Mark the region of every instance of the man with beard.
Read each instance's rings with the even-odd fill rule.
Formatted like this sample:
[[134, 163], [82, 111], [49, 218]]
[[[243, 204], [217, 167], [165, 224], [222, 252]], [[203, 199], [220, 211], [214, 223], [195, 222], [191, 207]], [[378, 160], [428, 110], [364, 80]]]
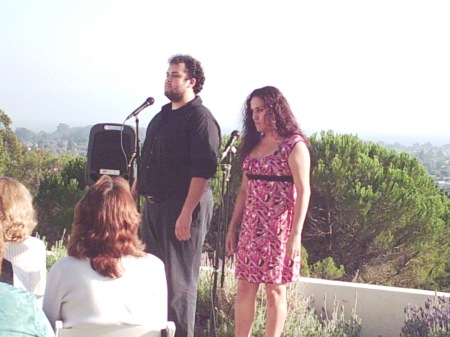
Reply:
[[163, 106], [160, 112], [149, 122], [138, 171], [139, 193], [145, 197], [145, 202], [141, 234], [148, 252], [161, 258], [165, 264], [168, 287], [168, 318], [176, 323], [176, 337], [193, 337], [194, 331], [198, 277], [203, 243], [208, 230], [213, 208], [213, 199], [210, 180], [216, 174], [218, 153], [220, 145], [220, 128], [212, 114], [203, 104], [198, 94], [202, 90], [205, 78], [200, 62], [188, 55], [175, 55], [169, 59], [169, 67], [166, 75], [165, 88], [165, 95], [171, 102]]

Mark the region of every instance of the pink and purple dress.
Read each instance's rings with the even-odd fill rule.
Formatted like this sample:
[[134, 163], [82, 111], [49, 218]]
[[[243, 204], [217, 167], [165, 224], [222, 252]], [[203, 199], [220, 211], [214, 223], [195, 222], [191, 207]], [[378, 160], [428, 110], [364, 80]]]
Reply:
[[294, 205], [296, 197], [296, 190], [292, 180], [292, 175], [288, 163], [288, 158], [294, 146], [304, 139], [299, 135], [294, 135], [281, 142], [276, 152], [271, 155], [261, 158], [246, 157], [243, 164], [243, 174], [247, 174], [249, 178], [247, 194], [238, 245], [238, 251], [236, 255], [236, 277], [252, 283], [267, 283], [282, 284], [297, 281], [300, 275], [300, 256], [293, 259], [285, 259], [286, 243], [289, 237], [293, 221]]

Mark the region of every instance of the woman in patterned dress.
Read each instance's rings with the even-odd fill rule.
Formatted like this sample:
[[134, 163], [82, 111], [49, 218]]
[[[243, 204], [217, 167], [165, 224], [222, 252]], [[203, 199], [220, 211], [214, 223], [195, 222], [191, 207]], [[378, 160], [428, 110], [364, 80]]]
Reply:
[[298, 281], [300, 274], [301, 234], [310, 199], [310, 157], [308, 140], [299, 127], [286, 99], [276, 87], [264, 87], [253, 91], [247, 99], [244, 108], [243, 142], [239, 152], [243, 170], [243, 177], [228, 230], [226, 241], [226, 249], [229, 254], [235, 253], [238, 285], [235, 307], [235, 337], [250, 337], [255, 313], [256, 297], [260, 283], [266, 284], [267, 304], [265, 331], [265, 337], [281, 336], [287, 312], [286, 283]]

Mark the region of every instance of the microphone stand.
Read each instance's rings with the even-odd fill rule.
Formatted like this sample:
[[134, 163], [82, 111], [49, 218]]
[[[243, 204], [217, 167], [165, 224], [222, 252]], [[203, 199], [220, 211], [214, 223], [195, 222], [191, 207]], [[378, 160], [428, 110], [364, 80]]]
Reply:
[[[140, 162], [140, 150], [139, 127], [139, 119], [137, 115], [134, 115], [135, 119], [135, 124], [136, 132], [134, 153], [131, 160], [130, 161], [129, 165], [130, 173], [133, 168], [133, 164], [135, 168], [135, 171], [133, 184], [135, 184], [136, 188], [135, 193], [136, 191], [136, 202], [137, 210], [140, 214], [140, 202], [139, 180], [138, 182], [139, 176], [139, 171], [138, 170]], [[128, 175], [131, 177], [131, 174]]]
[[[138, 179], [139, 179], [138, 170], [140, 162], [139, 126], [138, 114], [147, 107], [153, 104], [155, 100], [153, 97], [148, 97], [142, 105], [140, 106], [129, 115], [127, 117], [124, 122], [124, 123], [132, 117], [135, 117], [136, 128], [135, 132], [136, 136], [135, 141], [135, 152], [130, 160], [129, 167], [131, 173], [132, 168], [133, 170], [133, 161], [135, 166], [135, 173], [136, 171], [135, 178], [133, 184], [135, 184], [136, 191], [135, 189], [136, 195], [137, 210], [140, 214], [140, 195]], [[129, 172], [129, 176], [131, 177], [131, 175]]]
[[[226, 223], [228, 222], [229, 198], [229, 188], [232, 157], [236, 150], [233, 146], [224, 159], [228, 158], [228, 163], [222, 164], [221, 198], [221, 202], [218, 215], [218, 228], [216, 244], [213, 279], [212, 298], [212, 305], [210, 325], [210, 337], [217, 337], [216, 328], [216, 318], [217, 294], [217, 288], [219, 269], [220, 262], [222, 262], [221, 275], [221, 288], [223, 288], [225, 275], [225, 249], [226, 229]], [[221, 226], [223, 222], [225, 225]]]
[[136, 194], [137, 210], [139, 214], [140, 212], [140, 201], [139, 178], [138, 172], [140, 161], [140, 148], [139, 127], [139, 118], [135, 115], [136, 134], [135, 149], [136, 153], [135, 158], [135, 175], [134, 180], [136, 184]]

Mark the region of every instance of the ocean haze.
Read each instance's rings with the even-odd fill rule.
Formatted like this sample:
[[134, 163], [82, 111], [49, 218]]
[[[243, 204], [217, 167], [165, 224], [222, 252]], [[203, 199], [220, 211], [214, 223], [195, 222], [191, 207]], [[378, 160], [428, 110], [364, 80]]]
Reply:
[[411, 146], [415, 144], [421, 144], [430, 143], [435, 146], [441, 146], [445, 145], [450, 144], [450, 135], [445, 136], [437, 134], [419, 134], [415, 135], [397, 134], [379, 134], [361, 133], [356, 135], [361, 139], [378, 143], [379, 142], [383, 142], [389, 144], [393, 144], [398, 143], [407, 146]]
[[[411, 146], [415, 144], [421, 144], [430, 143], [435, 146], [441, 146], [450, 144], [450, 135], [434, 134], [393, 134], [381, 133], [359, 132], [343, 132], [336, 130], [332, 130], [338, 134], [351, 134], [356, 136], [360, 139], [366, 141], [371, 141], [376, 143], [383, 142], [389, 144], [394, 144], [396, 143], [407, 146]], [[59, 122], [52, 122], [52, 123], [41, 120], [42, 121], [31, 123], [17, 123], [13, 122], [12, 126], [13, 130], [20, 128], [25, 128], [36, 133], [42, 131], [48, 133], [54, 132], [59, 124], [65, 124], [72, 128], [75, 127], [84, 127], [95, 124], [85, 122], [85, 124], [75, 123], [78, 125], [70, 125], [69, 123]], [[235, 127], [228, 125], [221, 125], [222, 131], [222, 136], [229, 136], [235, 129], [240, 131], [240, 127]], [[307, 130], [306, 128], [305, 132], [308, 136], [325, 130]], [[97, 123], [114, 123], [121, 124], [123, 121], [115, 120], [116, 121], [109, 120], [107, 121], [100, 121]], [[140, 128], [147, 128], [147, 123], [140, 123]], [[135, 127], [134, 123], [126, 122], [131, 126]]]

